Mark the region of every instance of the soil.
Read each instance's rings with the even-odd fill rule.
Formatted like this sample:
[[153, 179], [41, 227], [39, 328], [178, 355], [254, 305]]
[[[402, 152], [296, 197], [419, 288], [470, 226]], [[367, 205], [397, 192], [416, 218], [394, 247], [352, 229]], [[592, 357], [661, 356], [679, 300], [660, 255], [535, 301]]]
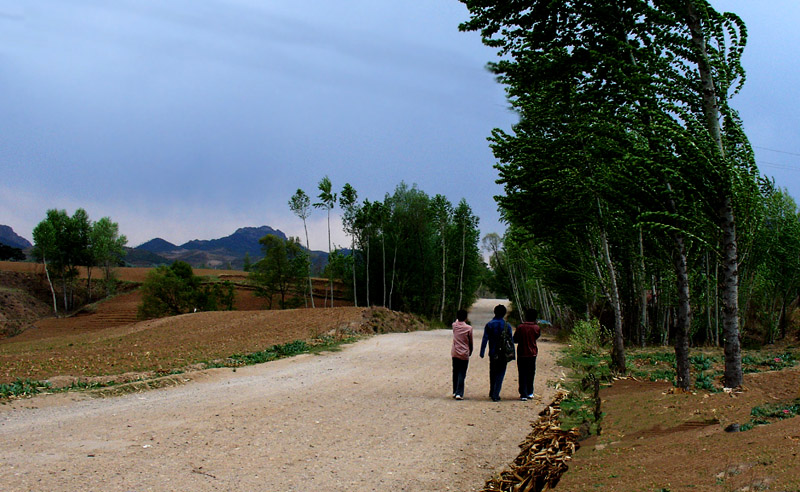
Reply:
[[601, 392], [604, 415], [602, 434], [583, 441], [568, 471], [557, 488], [570, 491], [679, 491], [683, 490], [754, 491], [759, 490], [800, 491], [800, 423], [797, 417], [778, 420], [741, 432], [729, 432], [732, 424], [744, 424], [750, 421], [752, 408], [778, 404], [800, 404], [800, 369], [793, 368], [745, 375], [744, 391], [729, 393], [710, 393], [703, 391], [684, 393], [676, 392], [670, 383], [657, 383], [627, 379], [619, 380]]
[[[519, 443], [530, 430], [530, 424], [555, 391], [547, 383], [562, 374], [555, 364], [556, 343], [542, 340], [535, 387], [538, 400], [525, 402], [516, 400], [516, 367], [511, 363], [501, 395], [504, 401], [493, 402], [488, 399], [488, 360], [472, 356], [463, 402], [452, 399], [449, 329], [376, 335], [322, 356], [304, 355], [235, 370], [221, 369], [186, 374], [180, 386], [104, 399], [91, 398], [89, 393], [56, 394], [14, 401], [0, 407], [0, 481], [7, 490], [224, 490], [438, 491], [447, 490], [481, 490], [485, 481], [517, 456]], [[497, 301], [481, 301], [469, 314], [476, 328], [486, 324]], [[187, 328], [204, 319], [187, 314], [180, 320]], [[153, 325], [139, 324], [127, 328], [141, 332], [158, 332]], [[303, 310], [309, 314], [325, 314], [354, 308]], [[483, 333], [478, 328], [475, 333], [477, 346]]]

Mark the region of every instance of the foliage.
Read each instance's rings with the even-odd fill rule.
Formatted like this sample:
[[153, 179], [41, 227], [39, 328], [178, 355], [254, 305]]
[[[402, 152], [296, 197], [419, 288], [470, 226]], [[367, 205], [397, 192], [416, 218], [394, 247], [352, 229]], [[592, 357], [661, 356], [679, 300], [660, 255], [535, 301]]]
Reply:
[[545, 0], [508, 4], [463, 0], [471, 16], [459, 28], [480, 33], [485, 44], [496, 49], [499, 58], [489, 65], [505, 88], [508, 100], [521, 119], [509, 130], [495, 129], [489, 139], [505, 194], [496, 197], [509, 228], [506, 237], [488, 241], [496, 289], [522, 307], [533, 304], [549, 309], [562, 325], [595, 314], [613, 331], [615, 366], [625, 361], [622, 343], [675, 343], [678, 385], [689, 387], [689, 343], [712, 343], [725, 347], [725, 385], [736, 386], [741, 382], [740, 318], [748, 330], [763, 326], [765, 344], [785, 336], [792, 302], [797, 298], [800, 279], [800, 223], [795, 203], [760, 178], [742, 123], [729, 102], [745, 81], [741, 58], [748, 37], [744, 24], [736, 14], [716, 12], [707, 0], [684, 2], [551, 2]]
[[303, 301], [299, 297], [305, 292], [306, 280], [310, 266], [307, 252], [302, 249], [297, 238], [290, 238], [286, 240], [274, 235], [267, 235], [259, 240], [265, 256], [254, 265], [248, 279], [256, 286], [256, 295], [265, 298], [269, 307], [272, 308], [273, 298], [279, 295], [279, 305], [281, 309], [297, 306]]
[[26, 257], [22, 249], [13, 247], [0, 242], [0, 261], [24, 261]]
[[[443, 195], [430, 196], [416, 187], [401, 183], [381, 201], [365, 200], [359, 203], [356, 191], [347, 183], [339, 194], [345, 230], [352, 239], [350, 252], [343, 250], [332, 251], [324, 275], [342, 280], [355, 302], [383, 306], [392, 309], [411, 312], [431, 318], [453, 317], [458, 308], [471, 305], [484, 279], [485, 270], [478, 245], [479, 235], [478, 220], [465, 200], [461, 200], [455, 208]], [[324, 179], [321, 186], [320, 202], [314, 205], [327, 209], [326, 200], [335, 196]]]
[[50, 388], [50, 384], [46, 382], [18, 378], [14, 382], [6, 384], [0, 384], [0, 399], [6, 399], [10, 397], [17, 397], [32, 396]]
[[[87, 302], [91, 301], [91, 269], [95, 266], [101, 266], [105, 274], [106, 293], [112, 293], [116, 284], [113, 278], [112, 268], [118, 265], [124, 255], [124, 247], [127, 242], [126, 236], [119, 234], [118, 225], [107, 216], [92, 224], [85, 210], [78, 208], [70, 218], [64, 210], [51, 209], [47, 211], [46, 218], [35, 227], [33, 232], [34, 242], [32, 253], [35, 260], [44, 263], [48, 277], [52, 277], [60, 280], [64, 309], [69, 310], [76, 306], [74, 295], [78, 274], [77, 266], [85, 266], [89, 273], [87, 281]], [[55, 287], [51, 281], [55, 311]]]
[[203, 284], [200, 277], [194, 275], [192, 267], [187, 262], [177, 261], [168, 267], [162, 266], [150, 271], [141, 287], [142, 299], [138, 312], [139, 318], [146, 319], [183, 314], [194, 311], [209, 311], [223, 309], [232, 310], [235, 302], [235, 292], [233, 284], [229, 282], [218, 282], [211, 284]]

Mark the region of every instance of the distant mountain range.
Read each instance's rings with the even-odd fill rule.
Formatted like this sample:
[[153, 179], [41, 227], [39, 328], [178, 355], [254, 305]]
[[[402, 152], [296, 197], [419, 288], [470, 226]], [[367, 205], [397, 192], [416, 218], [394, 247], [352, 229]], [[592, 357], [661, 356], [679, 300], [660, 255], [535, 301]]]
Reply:
[[0, 242], [8, 246], [25, 250], [32, 247], [32, 244], [24, 238], [16, 234], [10, 226], [0, 225]]
[[[129, 250], [124, 261], [133, 266], [154, 266], [162, 264], [170, 264], [175, 261], [185, 261], [194, 267], [243, 269], [245, 255], [249, 255], [250, 261], [254, 263], [264, 256], [258, 240], [267, 235], [273, 235], [286, 240], [287, 236], [281, 231], [268, 226], [239, 228], [232, 234], [223, 238], [208, 240], [193, 240], [180, 245], [173, 244], [161, 238], [155, 238]], [[321, 271], [327, 261], [327, 253], [319, 251], [311, 251], [312, 269], [316, 272]]]
[[[207, 240], [193, 240], [178, 246], [160, 238], [155, 238], [133, 248], [126, 248], [125, 263], [131, 266], [147, 267], [170, 264], [175, 261], [185, 261], [193, 267], [243, 269], [245, 255], [249, 255], [252, 264], [264, 257], [258, 240], [267, 235], [274, 235], [283, 239], [288, 237], [281, 231], [267, 226], [238, 228], [233, 234], [222, 238]], [[33, 246], [30, 242], [16, 234], [10, 226], [0, 225], [0, 242], [9, 246], [26, 250]], [[311, 251], [312, 271], [319, 274], [327, 262], [327, 252]]]

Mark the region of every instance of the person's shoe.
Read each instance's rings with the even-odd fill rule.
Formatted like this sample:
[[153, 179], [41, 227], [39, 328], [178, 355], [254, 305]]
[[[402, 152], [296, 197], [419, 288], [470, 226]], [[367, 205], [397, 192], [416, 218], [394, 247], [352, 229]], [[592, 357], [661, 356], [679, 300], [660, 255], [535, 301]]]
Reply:
[[494, 402], [498, 402], [502, 400], [499, 398], [492, 398], [493, 403]]
[[520, 400], [523, 401], [523, 402], [528, 400], [528, 398], [526, 397], [521, 397]]
[[529, 399], [534, 399], [534, 395], [532, 394], [531, 394], [526, 397]]
[[460, 395], [456, 395], [455, 398], [457, 400], [461, 400], [464, 398]]

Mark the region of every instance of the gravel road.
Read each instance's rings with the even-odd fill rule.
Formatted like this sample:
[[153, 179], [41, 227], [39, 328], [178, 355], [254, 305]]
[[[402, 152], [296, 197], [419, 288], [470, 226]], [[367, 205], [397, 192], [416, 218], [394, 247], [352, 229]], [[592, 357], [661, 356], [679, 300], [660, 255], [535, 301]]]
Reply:
[[192, 374], [185, 385], [106, 399], [93, 399], [78, 393], [44, 396], [0, 406], [0, 487], [4, 490], [101, 491], [213, 491], [217, 490], [304, 491], [480, 491], [486, 479], [498, 472], [519, 453], [518, 445], [530, 431], [530, 424], [555, 392], [545, 383], [562, 375], [554, 363], [558, 344], [542, 340], [534, 390], [541, 400], [518, 402], [516, 366], [510, 363], [501, 396], [504, 400], [495, 404], [488, 399], [488, 358], [478, 358], [483, 325], [491, 318], [491, 310], [498, 300], [480, 300], [472, 309], [469, 317], [475, 327], [475, 353], [470, 361], [464, 401], [453, 401], [450, 356], [451, 332], [444, 330], [375, 336], [323, 355], [305, 355], [235, 370], [221, 369]]

